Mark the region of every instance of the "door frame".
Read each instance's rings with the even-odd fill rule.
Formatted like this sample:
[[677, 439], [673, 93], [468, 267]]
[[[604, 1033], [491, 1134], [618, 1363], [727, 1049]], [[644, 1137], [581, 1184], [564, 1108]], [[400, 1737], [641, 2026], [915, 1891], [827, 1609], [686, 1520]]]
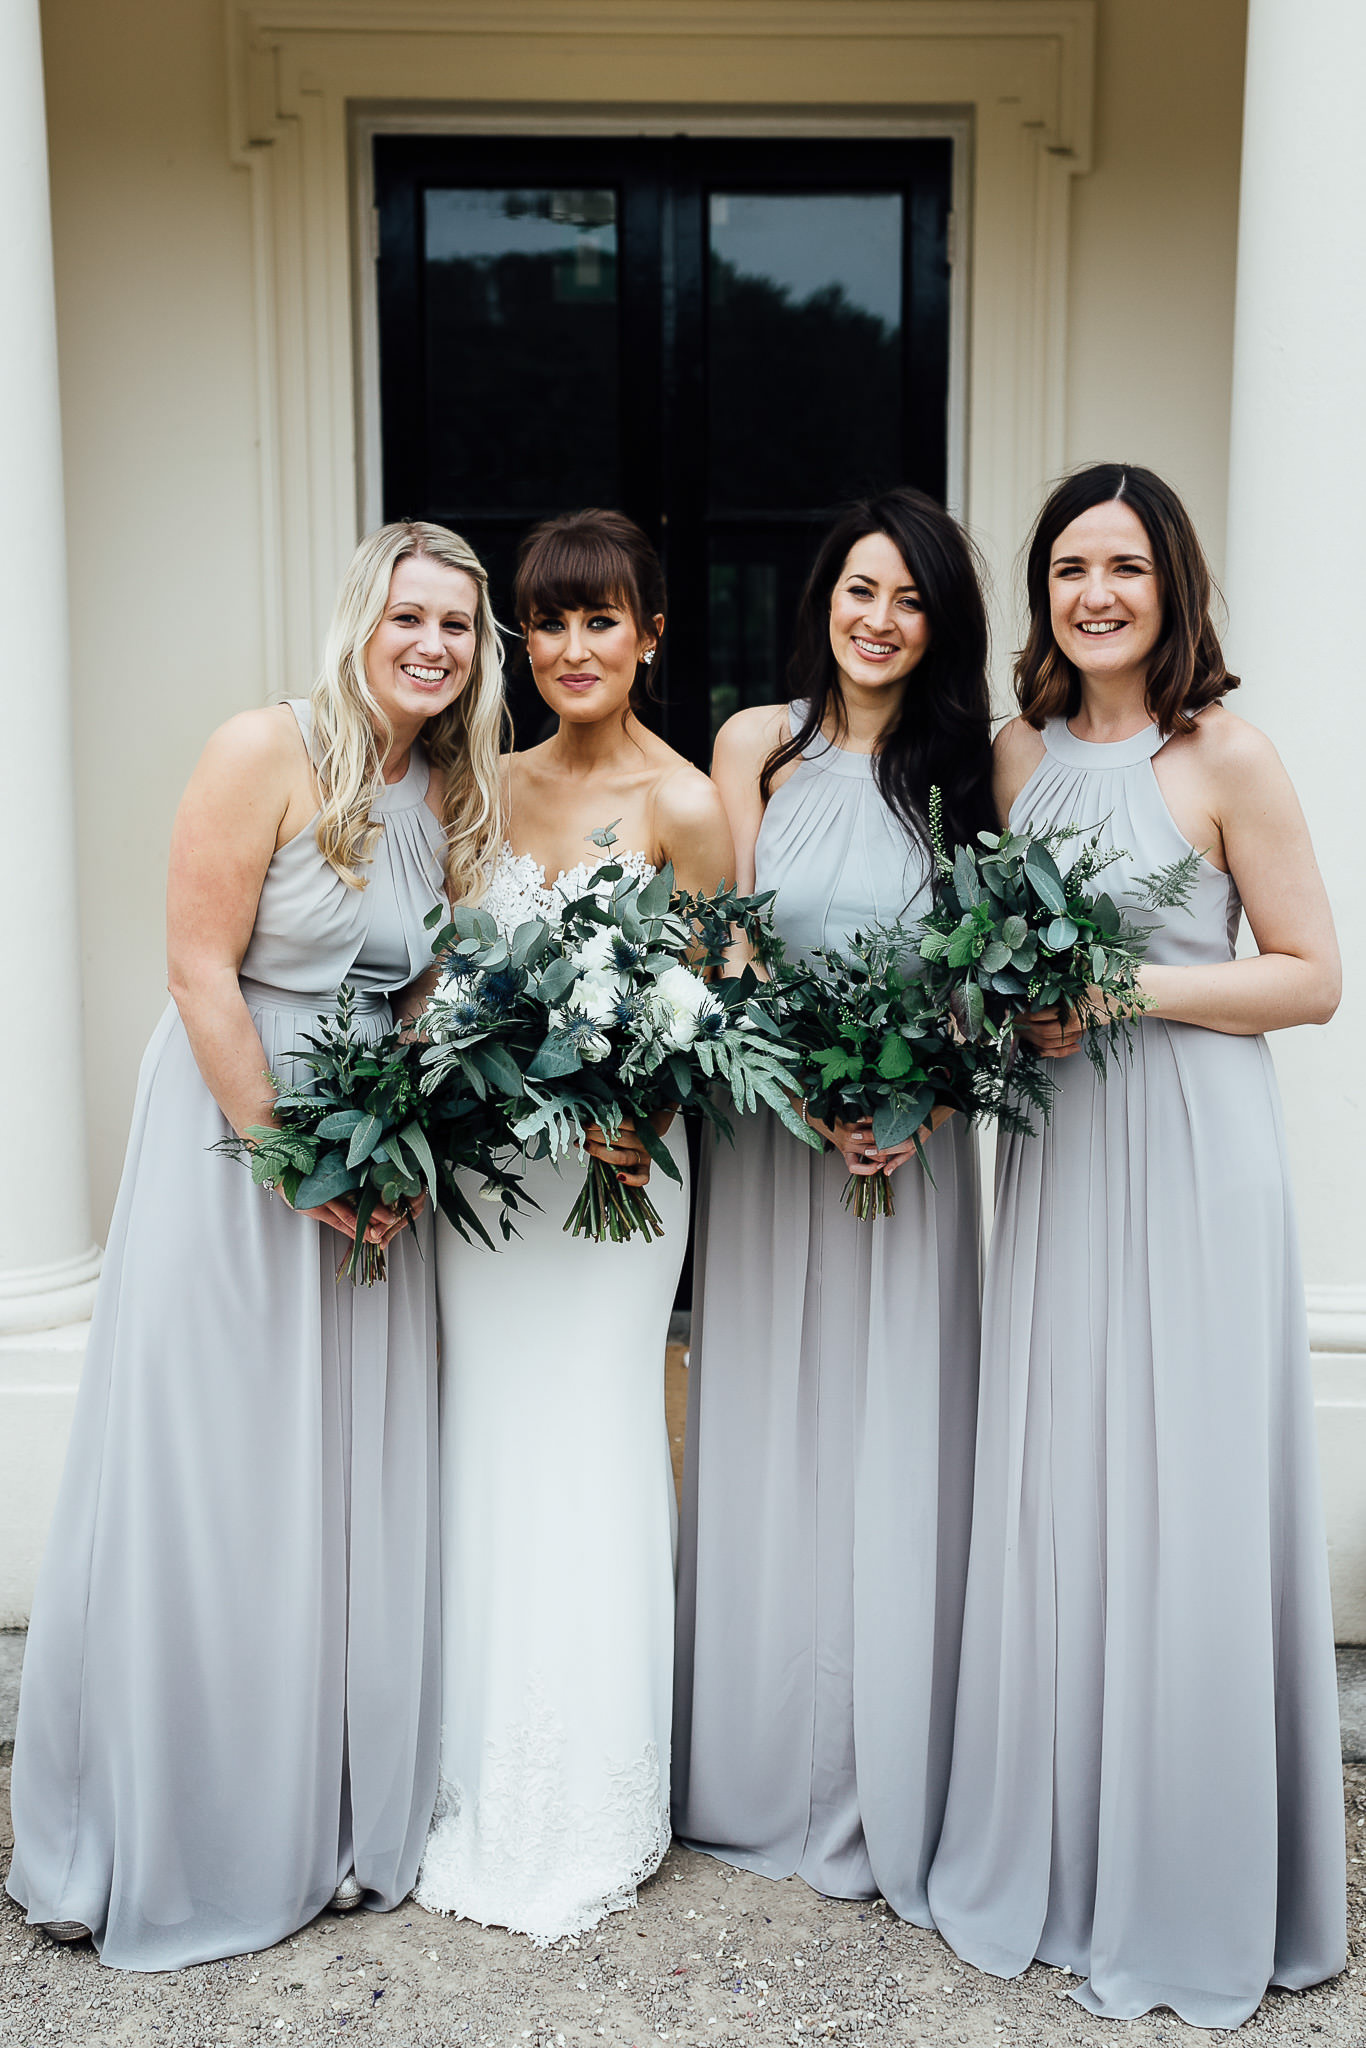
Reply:
[[711, 110], [680, 107], [633, 115], [602, 108], [591, 114], [510, 110], [497, 122], [475, 111], [353, 110], [350, 129], [355, 250], [358, 494], [361, 531], [379, 525], [383, 515], [379, 318], [377, 281], [378, 241], [373, 142], [379, 135], [514, 138], [520, 135], [543, 140], [679, 137], [791, 141], [947, 138], [953, 146], [951, 199], [947, 491], [948, 508], [961, 519], [966, 509], [967, 379], [972, 124], [967, 114], [808, 117], [799, 109], [779, 109], [740, 122]]
[[966, 117], [971, 129], [971, 231], [962, 509], [994, 573], [997, 650], [1015, 643], [1009, 571], [1046, 485], [1065, 463], [1070, 183], [1091, 168], [1097, 0], [647, 0], [224, 0], [228, 62], [227, 157], [249, 177], [263, 606], [262, 697], [297, 691], [312, 672], [342, 572], [362, 525], [357, 249], [365, 245], [354, 207], [351, 123], [356, 112], [415, 115], [423, 124], [448, 111], [479, 124], [531, 117], [548, 134], [553, 122], [609, 117], [635, 124], [666, 107], [694, 107], [731, 128], [800, 113], [800, 122]]

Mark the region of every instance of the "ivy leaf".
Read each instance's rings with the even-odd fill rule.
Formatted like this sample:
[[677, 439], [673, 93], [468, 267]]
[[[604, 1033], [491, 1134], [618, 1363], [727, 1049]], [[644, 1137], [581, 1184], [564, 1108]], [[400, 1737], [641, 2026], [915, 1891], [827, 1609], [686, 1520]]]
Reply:
[[973, 924], [965, 923], [959, 926], [950, 939], [947, 950], [947, 963], [950, 967], [957, 968], [968, 966], [977, 958], [982, 945], [982, 936]]
[[841, 1047], [827, 1047], [816, 1051], [812, 1057], [814, 1066], [820, 1071], [823, 1086], [828, 1088], [838, 1081], [858, 1078], [863, 1071], [864, 1061], [861, 1052]]
[[880, 1077], [889, 1081], [901, 1080], [913, 1070], [915, 1063], [914, 1056], [905, 1038], [898, 1032], [891, 1032], [884, 1040], [876, 1062], [876, 1069]]

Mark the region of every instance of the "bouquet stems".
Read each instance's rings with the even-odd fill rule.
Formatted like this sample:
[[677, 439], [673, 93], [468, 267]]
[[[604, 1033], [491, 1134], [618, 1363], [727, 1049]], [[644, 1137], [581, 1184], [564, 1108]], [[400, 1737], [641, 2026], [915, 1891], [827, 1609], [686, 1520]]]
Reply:
[[588, 1236], [596, 1242], [623, 1242], [636, 1233], [648, 1239], [663, 1237], [664, 1225], [645, 1188], [625, 1185], [614, 1169], [590, 1155], [584, 1187], [563, 1226], [565, 1232], [577, 1236]]
[[884, 1171], [869, 1175], [850, 1174], [842, 1196], [844, 1206], [862, 1221], [894, 1214], [895, 1208], [891, 1179]]
[[387, 1282], [387, 1254], [384, 1247], [361, 1240], [353, 1242], [336, 1270], [338, 1281], [349, 1276], [356, 1283], [367, 1287]]

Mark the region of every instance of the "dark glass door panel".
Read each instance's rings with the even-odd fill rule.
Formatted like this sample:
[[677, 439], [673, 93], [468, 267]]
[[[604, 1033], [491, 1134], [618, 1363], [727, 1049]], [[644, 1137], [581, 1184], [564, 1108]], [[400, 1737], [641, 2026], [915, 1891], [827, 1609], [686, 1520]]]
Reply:
[[902, 200], [900, 194], [711, 193], [709, 199], [707, 354], [709, 511], [739, 513], [829, 504], [860, 489], [894, 483], [902, 472]]
[[[823, 525], [843, 497], [907, 480], [942, 498], [946, 482], [950, 143], [923, 139], [899, 143], [379, 137], [374, 148], [382, 243], [379, 270], [385, 516], [430, 516], [463, 531], [488, 564], [498, 616], [507, 620], [515, 546], [535, 519], [593, 502], [619, 505], [639, 521], [662, 551], [671, 595], [660, 725], [672, 742], [705, 766], [715, 725], [738, 705], [782, 698], [794, 609]], [[513, 711], [524, 744], [541, 726], [540, 702], [514, 662]]]
[[428, 485], [431, 501], [462, 509], [467, 517], [518, 512], [532, 516], [558, 503], [565, 477], [572, 476], [588, 502], [614, 502], [620, 491], [616, 194], [614, 190], [477, 189], [429, 187], [424, 196], [425, 333], [428, 404]]

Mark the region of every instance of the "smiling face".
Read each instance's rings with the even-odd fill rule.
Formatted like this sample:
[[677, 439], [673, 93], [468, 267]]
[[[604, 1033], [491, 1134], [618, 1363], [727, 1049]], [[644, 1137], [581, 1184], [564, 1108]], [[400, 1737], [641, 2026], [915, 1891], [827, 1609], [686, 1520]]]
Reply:
[[1060, 533], [1051, 550], [1049, 574], [1050, 620], [1058, 648], [1081, 676], [1101, 682], [1145, 681], [1148, 663], [1161, 634], [1163, 605], [1148, 533], [1132, 508], [1120, 499], [1090, 507]]
[[829, 634], [834, 657], [844, 679], [862, 689], [877, 690], [903, 682], [923, 657], [930, 643], [930, 628], [914, 578], [894, 542], [887, 535], [874, 532], [861, 537], [849, 551], [831, 593]]
[[384, 615], [365, 648], [365, 672], [370, 691], [400, 739], [457, 700], [469, 680], [477, 643], [478, 588], [472, 576], [421, 555], [401, 558], [393, 570]]
[[585, 724], [626, 714], [640, 662], [655, 647], [665, 622], [662, 613], [654, 618], [651, 631], [642, 634], [626, 604], [614, 601], [594, 606], [536, 612], [526, 629], [527, 650], [536, 687], [549, 708], [566, 721]]

